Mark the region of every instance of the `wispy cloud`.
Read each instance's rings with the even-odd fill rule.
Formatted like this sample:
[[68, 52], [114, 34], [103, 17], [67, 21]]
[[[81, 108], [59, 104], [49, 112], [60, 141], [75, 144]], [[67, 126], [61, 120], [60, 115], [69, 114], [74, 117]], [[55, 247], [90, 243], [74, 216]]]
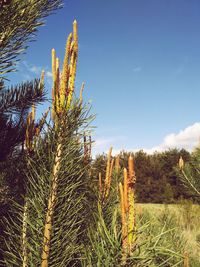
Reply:
[[33, 74], [38, 75], [36, 76], [40, 76], [40, 75], [43, 69], [45, 71], [45, 75], [46, 81], [50, 86], [52, 82], [52, 74], [48, 67], [37, 66], [27, 62], [28, 61], [23, 61], [21, 64], [21, 68], [22, 76], [25, 77], [25, 76], [29, 79], [33, 78]]
[[99, 154], [106, 153], [107, 153], [107, 152], [112, 145], [113, 148], [116, 144], [118, 142], [122, 139], [124, 138], [121, 136], [116, 136], [118, 137], [114, 136], [116, 137], [101, 138], [97, 137], [95, 141], [92, 148], [92, 153], [94, 156]]
[[174, 74], [176, 75], [178, 75], [182, 74], [185, 68], [185, 65], [183, 64], [179, 66], [174, 70]]
[[108, 149], [112, 144], [114, 140], [115, 139], [109, 138], [97, 138], [94, 143], [92, 149], [92, 153], [93, 155], [97, 155], [107, 151]]
[[29, 74], [25, 73], [22, 73], [22, 81], [25, 82], [28, 80], [31, 80], [32, 78]]
[[33, 65], [34, 66], [30, 66], [29, 71], [30, 71], [36, 74], [40, 74], [42, 70], [42, 67], [37, 66]]
[[51, 78], [52, 76], [52, 72], [48, 71], [46, 71], [46, 73], [47, 77]]
[[141, 72], [142, 71], [142, 67], [138, 66], [135, 67], [131, 70], [134, 72]]
[[175, 68], [173, 72], [175, 76], [181, 75], [185, 70], [188, 64], [188, 58], [186, 57], [184, 58], [183, 58], [181, 63], [176, 67]]

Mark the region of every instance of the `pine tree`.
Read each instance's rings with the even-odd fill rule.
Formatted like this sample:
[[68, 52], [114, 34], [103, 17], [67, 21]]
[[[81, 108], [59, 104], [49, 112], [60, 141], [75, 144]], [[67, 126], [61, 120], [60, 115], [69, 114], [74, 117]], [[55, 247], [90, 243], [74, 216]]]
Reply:
[[39, 79], [22, 83], [18, 85], [7, 88], [4, 84], [5, 76], [8, 72], [15, 70], [15, 65], [19, 58], [20, 54], [26, 50], [28, 42], [33, 40], [39, 26], [44, 25], [44, 18], [56, 9], [60, 7], [61, 1], [42, 0], [22, 1], [17, 0], [7, 1], [1, 1], [0, 12], [0, 92], [0, 173], [4, 172], [5, 176], [5, 168], [9, 170], [11, 161], [14, 165], [18, 161], [17, 157], [22, 152], [20, 148], [25, 140], [26, 124], [28, 112], [31, 106], [43, 102], [45, 93]]
[[[0, 199], [0, 217], [5, 216], [9, 213], [10, 204], [12, 199], [19, 200], [20, 195], [24, 193], [24, 184], [23, 186], [24, 175], [23, 171], [25, 162], [24, 157], [24, 145], [26, 133], [28, 116], [31, 106], [35, 106], [45, 100], [45, 95], [44, 86], [39, 79], [29, 81], [13, 86], [5, 86], [6, 75], [10, 72], [16, 70], [16, 64], [19, 60], [21, 54], [25, 52], [29, 42], [34, 40], [38, 27], [44, 24], [44, 18], [50, 14], [61, 6], [61, 0], [33, 0], [29, 1], [11, 0], [12, 1], [2, 0], [0, 3], [0, 190], [1, 194]], [[0, 235], [2, 238], [2, 234], [5, 225], [0, 222]], [[1, 247], [1, 239], [0, 241], [0, 249]], [[1, 251], [0, 258], [1, 260]]]
[[36, 136], [29, 140], [32, 130], [31, 123], [34, 119], [33, 114], [36, 112], [33, 110], [30, 117], [30, 135], [26, 135], [26, 167], [23, 171], [26, 177], [24, 197], [20, 203], [13, 202], [12, 209], [12, 214], [18, 215], [4, 220], [8, 227], [5, 239], [4, 259], [2, 262], [3, 266], [39, 266], [43, 267], [52, 266], [79, 266], [84, 244], [83, 240], [87, 240], [86, 230], [89, 223], [91, 206], [89, 204], [89, 176], [90, 140], [86, 139], [88, 120], [88, 110], [82, 103], [82, 89], [79, 100], [73, 99], [74, 85], [75, 81], [78, 50], [77, 27], [77, 21], [73, 22], [73, 33], [70, 34], [67, 42], [62, 71], [60, 71], [59, 60], [56, 56], [55, 49], [52, 50], [52, 67], [53, 81], [51, 122], [46, 124], [41, 135]]

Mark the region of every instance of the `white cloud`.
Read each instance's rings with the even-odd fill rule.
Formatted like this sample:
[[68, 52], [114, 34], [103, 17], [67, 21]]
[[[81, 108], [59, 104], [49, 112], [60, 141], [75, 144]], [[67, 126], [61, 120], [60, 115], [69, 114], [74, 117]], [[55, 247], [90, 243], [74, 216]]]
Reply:
[[52, 72], [48, 71], [46, 71], [46, 73], [47, 77], [51, 78], [52, 76]]
[[173, 133], [166, 136], [164, 140], [164, 145], [167, 146], [173, 146], [183, 147], [191, 149], [197, 143], [200, 136], [200, 122], [197, 122], [190, 126], [189, 126], [182, 130], [177, 134]]
[[34, 66], [30, 66], [29, 71], [30, 71], [36, 74], [40, 74], [42, 72], [42, 68], [38, 66], [36, 66], [32, 65]]
[[[167, 151], [165, 150], [176, 148], [181, 149], [183, 148], [189, 151], [191, 151], [198, 145], [200, 136], [200, 122], [197, 122], [176, 133], [171, 133], [167, 135], [163, 138], [163, 142], [150, 148], [137, 148], [127, 149], [127, 144], [125, 150], [135, 152], [141, 150], [149, 154], [152, 154], [157, 151], [158, 152]], [[118, 138], [109, 138], [105, 139], [101, 138], [97, 139], [93, 148], [94, 155], [100, 154], [104, 152], [107, 153], [110, 146], [113, 146], [113, 150], [112, 155], [116, 155], [117, 154], [124, 149], [123, 147], [119, 148], [120, 147], [116, 147], [117, 143], [121, 138], [120, 137]]]
[[[165, 136], [163, 142], [160, 144], [151, 148], [143, 148], [144, 151], [150, 154], [151, 154], [156, 151], [160, 152], [163, 151], [170, 149], [177, 148], [181, 149], [183, 148], [189, 151], [192, 151], [197, 145], [199, 141], [200, 135], [200, 122], [197, 122], [192, 125], [189, 126], [182, 130], [181, 130], [177, 133], [171, 133]], [[139, 149], [134, 149], [134, 151], [137, 151], [141, 149]]]

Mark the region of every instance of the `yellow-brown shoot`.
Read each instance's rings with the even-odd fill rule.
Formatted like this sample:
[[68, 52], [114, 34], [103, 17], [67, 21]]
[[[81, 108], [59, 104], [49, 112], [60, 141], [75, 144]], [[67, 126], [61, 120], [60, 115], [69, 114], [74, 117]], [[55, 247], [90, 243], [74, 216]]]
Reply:
[[55, 91], [55, 102], [56, 110], [59, 114], [60, 110], [60, 62], [59, 58], [56, 58], [56, 76]]
[[114, 163], [114, 158], [112, 159], [111, 160], [109, 172], [108, 187], [107, 185], [109, 192], [108, 190], [108, 195], [110, 190], [111, 185], [111, 181], [113, 169]]
[[178, 163], [180, 170], [182, 170], [184, 166], [184, 161], [182, 157], [182, 155], [179, 159], [179, 163]]
[[124, 197], [124, 193], [123, 186], [120, 182], [119, 184], [120, 201], [121, 215], [122, 231], [122, 263], [124, 264], [126, 263], [127, 253], [127, 223], [125, 207]]
[[53, 90], [55, 85], [56, 79], [56, 53], [54, 47], [52, 50], [52, 70], [53, 84]]
[[112, 175], [114, 164], [114, 158], [112, 158], [112, 146], [109, 150], [107, 157], [106, 173], [105, 175], [104, 184], [102, 181], [102, 177], [100, 173], [99, 180], [101, 176], [101, 185], [99, 182], [100, 200], [105, 200], [109, 195], [111, 184]]
[[184, 267], [189, 267], [189, 256], [187, 252], [185, 252], [184, 255]]
[[36, 110], [36, 106], [34, 105], [32, 105], [32, 112], [31, 110], [32, 114], [32, 119], [35, 120]]
[[111, 177], [113, 165], [114, 161], [112, 164], [111, 160], [112, 148], [112, 146], [109, 150], [108, 154], [107, 159], [106, 174], [105, 181], [104, 191], [105, 197], [108, 197], [110, 189], [111, 181]]
[[53, 181], [52, 185], [51, 194], [48, 203], [48, 208], [46, 216], [44, 231], [43, 247], [42, 252], [42, 258], [41, 267], [48, 267], [48, 263], [50, 250], [50, 246], [52, 230], [53, 215], [57, 197], [58, 178], [58, 174], [60, 166], [61, 156], [61, 144], [59, 144], [58, 143], [56, 156], [53, 171]]
[[128, 177], [127, 170], [128, 169], [124, 168], [124, 204], [126, 213], [127, 213], [129, 208], [128, 203]]
[[73, 25], [73, 32], [74, 46], [74, 51], [77, 55], [78, 51], [78, 42], [77, 27], [77, 22], [78, 21], [74, 20]]
[[131, 253], [132, 250], [135, 242], [136, 237], [135, 234], [135, 193], [135, 186], [136, 178], [134, 168], [134, 163], [133, 158], [130, 154], [128, 161], [128, 202], [129, 206], [128, 211], [128, 221], [129, 219], [128, 226], [128, 234], [129, 252]]
[[73, 23], [73, 33], [69, 34], [66, 44], [65, 53], [62, 69], [61, 73], [60, 71], [59, 60], [56, 56], [55, 49], [52, 49], [52, 74], [53, 78], [52, 97], [53, 104], [52, 105], [52, 117], [55, 121], [64, 111], [69, 110], [71, 103], [74, 90], [75, 79], [76, 75], [76, 71], [78, 52], [78, 41], [77, 28], [77, 24], [76, 19]]
[[48, 109], [43, 115], [38, 124], [36, 128], [35, 129], [35, 135], [36, 137], [39, 136], [40, 133], [44, 125], [50, 109]]
[[115, 159], [115, 170], [118, 174], [120, 170], [120, 157], [118, 154], [117, 157]]
[[[123, 174], [124, 182], [124, 186], [121, 185], [121, 183], [119, 184], [120, 192], [120, 204], [121, 208], [122, 224], [122, 245], [123, 257], [122, 261], [124, 262], [125, 254], [127, 255], [127, 253], [130, 255], [134, 249], [136, 237], [135, 230], [135, 204], [134, 206], [135, 200], [135, 185], [136, 179], [135, 175], [133, 158], [131, 155], [128, 160], [128, 173], [125, 167], [124, 170]], [[124, 230], [124, 227], [126, 227], [126, 230]], [[126, 236], [124, 236], [124, 233], [126, 233]], [[124, 245], [124, 241], [125, 243], [127, 245]]]
[[74, 43], [73, 48], [71, 52], [71, 56], [69, 70], [70, 68], [69, 83], [68, 94], [67, 105], [67, 109], [69, 109], [72, 99], [72, 95], [74, 90], [74, 86], [76, 74], [77, 59], [78, 53], [78, 41], [77, 28], [77, 24], [76, 19], [73, 23], [73, 41]]
[[43, 70], [42, 69], [40, 80], [40, 89], [43, 90], [44, 82], [45, 71]]
[[28, 152], [30, 152], [34, 149], [35, 145], [35, 137], [38, 137], [42, 129], [47, 117], [49, 110], [46, 111], [43, 116], [39, 122], [40, 123], [35, 124], [35, 122], [36, 108], [34, 104], [32, 107], [32, 111], [28, 114], [27, 119], [27, 123], [25, 139], [25, 145]]
[[64, 59], [62, 73], [61, 85], [61, 89], [60, 98], [61, 106], [64, 107], [65, 103], [66, 94], [67, 90], [67, 88], [69, 77], [69, 68], [68, 63], [69, 65], [70, 52], [70, 48], [72, 40], [72, 33], [70, 33], [67, 40], [66, 46]]

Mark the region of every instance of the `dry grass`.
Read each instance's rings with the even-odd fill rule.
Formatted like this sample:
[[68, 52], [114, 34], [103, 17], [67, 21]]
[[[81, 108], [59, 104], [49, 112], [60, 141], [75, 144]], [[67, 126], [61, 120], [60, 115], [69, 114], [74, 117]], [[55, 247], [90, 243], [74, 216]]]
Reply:
[[[200, 258], [200, 226], [199, 222], [200, 216], [200, 206], [192, 204], [192, 202], [188, 201], [182, 201], [181, 203], [168, 205], [162, 204], [136, 204], [136, 214], [138, 214], [138, 218], [142, 218], [143, 216], [147, 216], [147, 213], [149, 219], [161, 224], [162, 226], [162, 222], [161, 218], [164, 216], [168, 216], [172, 218], [175, 223], [175, 227], [177, 227], [177, 231], [180, 232], [180, 237], [185, 245], [185, 249], [188, 253], [190, 258], [196, 258], [196, 259]], [[193, 264], [190, 266], [200, 266]]]

